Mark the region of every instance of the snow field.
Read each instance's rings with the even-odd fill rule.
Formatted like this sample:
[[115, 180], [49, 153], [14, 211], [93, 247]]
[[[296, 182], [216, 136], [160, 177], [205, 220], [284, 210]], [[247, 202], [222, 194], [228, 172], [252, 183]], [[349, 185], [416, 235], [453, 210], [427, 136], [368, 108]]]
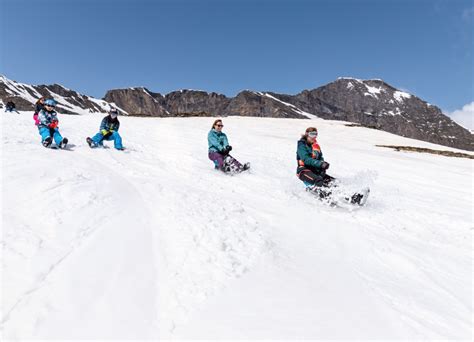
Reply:
[[[5, 338], [81, 339], [208, 338], [287, 338], [383, 338], [469, 338], [471, 334], [472, 242], [472, 161], [432, 155], [402, 153], [375, 147], [375, 143], [450, 149], [365, 128], [347, 127], [338, 121], [224, 117], [224, 127], [237, 160], [252, 162], [251, 172], [232, 177], [216, 172], [207, 158], [207, 135], [214, 118], [145, 118], [121, 117], [121, 134], [128, 149], [124, 153], [111, 148], [90, 150], [84, 138], [96, 133], [102, 115], [72, 116], [60, 115], [60, 133], [69, 138], [73, 151], [43, 149], [30, 113], [2, 115], [2, 303], [1, 332]], [[371, 194], [367, 207], [354, 211], [329, 208], [314, 200], [295, 176], [296, 141], [307, 126], [318, 126], [321, 149], [331, 166], [329, 172], [349, 188], [371, 185]], [[14, 122], [15, 130], [6, 129]]]

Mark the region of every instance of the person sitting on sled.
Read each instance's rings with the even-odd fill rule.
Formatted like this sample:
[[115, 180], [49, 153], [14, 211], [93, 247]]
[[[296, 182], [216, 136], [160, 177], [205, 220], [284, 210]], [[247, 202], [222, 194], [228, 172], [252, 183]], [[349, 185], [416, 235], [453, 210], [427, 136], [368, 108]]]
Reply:
[[109, 141], [114, 140], [114, 147], [118, 150], [123, 150], [122, 142], [122, 138], [118, 132], [120, 125], [118, 118], [118, 113], [117, 109], [111, 109], [108, 115], [102, 119], [100, 126], [99, 132], [91, 138], [87, 136], [86, 140], [90, 147], [93, 148], [100, 146], [103, 146], [103, 141], [105, 140]]
[[210, 160], [214, 162], [215, 168], [224, 172], [240, 172], [249, 169], [250, 165], [249, 162], [243, 165], [234, 158], [229, 155], [230, 151], [232, 150], [232, 146], [229, 145], [228, 140], [226, 134], [222, 132], [223, 125], [222, 120], [218, 119], [213, 124], [211, 129], [208, 134], [208, 145], [209, 149], [208, 156]]
[[322, 151], [317, 141], [318, 132], [315, 127], [308, 127], [305, 133], [298, 142], [297, 147], [297, 175], [300, 180], [304, 182], [304, 184], [312, 190], [315, 190], [321, 187], [329, 187], [334, 182], [334, 178], [326, 174], [326, 170], [328, 169], [330, 164], [324, 160]]
[[42, 138], [42, 143], [44, 147], [50, 147], [54, 138], [54, 141], [59, 148], [65, 148], [68, 142], [68, 138], [63, 138], [59, 132], [58, 123], [57, 113], [54, 109], [57, 103], [54, 99], [47, 99], [44, 103], [44, 108], [39, 111], [38, 116], [38, 120], [39, 122], [37, 127]]
[[346, 203], [364, 205], [369, 192], [368, 188], [350, 195], [336, 196], [340, 199], [334, 198], [334, 192], [338, 186], [335, 178], [329, 176], [326, 172], [330, 165], [324, 160], [322, 152], [317, 140], [318, 132], [315, 127], [310, 127], [306, 129], [305, 133], [298, 142], [297, 149], [297, 175], [300, 180], [304, 182], [308, 190], [314, 192], [321, 199], [330, 200], [332, 204], [336, 205], [342, 201]]

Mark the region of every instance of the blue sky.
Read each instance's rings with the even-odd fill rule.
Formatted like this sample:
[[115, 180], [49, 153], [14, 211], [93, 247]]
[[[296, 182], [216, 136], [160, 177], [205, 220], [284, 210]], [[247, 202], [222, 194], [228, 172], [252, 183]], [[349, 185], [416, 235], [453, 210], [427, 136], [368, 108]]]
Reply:
[[175, 1], [129, 0], [28, 0], [0, 0], [1, 50], [0, 73], [20, 82], [36, 84], [57, 83], [89, 95], [102, 97], [107, 89], [134, 86], [145, 86], [154, 91], [164, 93], [183, 88], [199, 89], [220, 92], [232, 97], [242, 89], [265, 90], [293, 94], [305, 89], [312, 89], [332, 81], [341, 75], [361, 78], [380, 78], [397, 87], [407, 90], [447, 111], [458, 109], [473, 101], [473, 28], [474, 6], [471, 0], [334, 0], [330, 1], [288, 0], [179, 0]]

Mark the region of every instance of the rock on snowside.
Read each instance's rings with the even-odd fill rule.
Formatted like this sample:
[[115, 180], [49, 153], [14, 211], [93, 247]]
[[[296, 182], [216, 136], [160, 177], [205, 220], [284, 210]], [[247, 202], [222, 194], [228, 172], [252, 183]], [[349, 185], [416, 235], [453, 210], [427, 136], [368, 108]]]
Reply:
[[139, 87], [135, 88], [119, 89], [108, 90], [104, 98], [105, 101], [116, 103], [121, 108], [125, 109], [129, 114], [134, 115], [159, 116], [162, 117], [171, 116], [166, 107], [165, 97], [161, 94], [152, 92], [143, 87]]
[[245, 90], [239, 93], [236, 97], [232, 99], [225, 111], [225, 115], [233, 115], [250, 116], [265, 117], [288, 118], [297, 118], [306, 119], [307, 117], [297, 108], [288, 104], [286, 104], [267, 93], [257, 92]]
[[104, 99], [108, 101], [113, 101], [132, 114], [158, 116], [227, 116], [231, 115], [240, 116], [272, 117], [287, 118], [308, 118], [296, 107], [288, 103], [284, 103], [277, 98], [272, 96], [267, 93], [256, 92], [247, 90], [240, 92], [235, 98], [229, 98], [224, 95], [220, 94], [194, 90], [181, 90], [172, 92], [163, 97], [161, 94], [153, 93], [143, 88], [130, 88], [126, 89], [118, 89], [108, 91]]
[[222, 115], [231, 100], [224, 95], [213, 92], [209, 93], [204, 91], [192, 90], [178, 90], [170, 93], [166, 95], [166, 104], [169, 111], [174, 116], [215, 116]]
[[4, 76], [0, 76], [0, 98], [4, 104], [10, 100], [15, 103], [18, 110], [33, 110], [36, 102], [42, 96], [54, 98], [58, 103], [58, 111], [65, 114], [75, 114], [100, 113], [104, 113], [110, 109], [110, 104], [103, 100], [80, 94], [75, 91], [66, 88], [58, 84], [48, 85], [30, 85], [10, 80]]

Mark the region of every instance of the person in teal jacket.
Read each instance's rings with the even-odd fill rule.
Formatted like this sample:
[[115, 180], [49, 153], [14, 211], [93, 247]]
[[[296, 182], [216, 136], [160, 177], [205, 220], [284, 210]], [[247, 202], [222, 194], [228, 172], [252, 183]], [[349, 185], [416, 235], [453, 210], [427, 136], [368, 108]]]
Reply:
[[222, 120], [218, 119], [213, 124], [211, 129], [208, 134], [208, 156], [210, 160], [214, 162], [215, 168], [225, 172], [240, 172], [249, 169], [250, 165], [249, 162], [243, 165], [229, 154], [232, 148], [229, 144], [226, 134], [222, 132], [223, 126]]
[[318, 132], [315, 127], [308, 127], [305, 133], [298, 142], [297, 147], [297, 160], [298, 164], [297, 169], [297, 177], [304, 182], [306, 186], [314, 188], [330, 186], [334, 179], [334, 178], [326, 174], [326, 171], [329, 167], [329, 163], [324, 160], [322, 151], [317, 141]]

